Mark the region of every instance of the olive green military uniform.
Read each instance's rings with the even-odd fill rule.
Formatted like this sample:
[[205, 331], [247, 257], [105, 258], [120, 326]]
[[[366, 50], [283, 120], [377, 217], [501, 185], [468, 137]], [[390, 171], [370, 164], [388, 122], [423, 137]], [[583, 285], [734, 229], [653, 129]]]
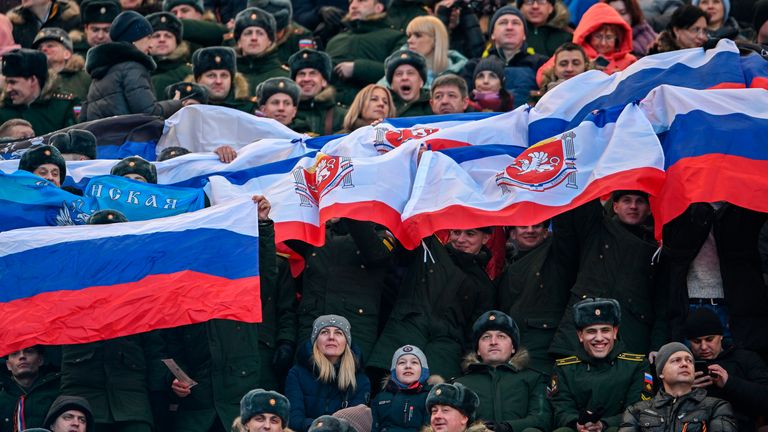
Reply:
[[305, 243], [292, 241], [288, 244], [305, 259], [305, 269], [302, 276], [303, 288], [299, 309], [299, 323], [298, 332], [299, 344], [309, 339], [314, 320], [321, 315], [336, 314], [348, 319], [352, 328], [353, 342], [360, 348], [365, 362], [377, 339], [382, 300], [382, 296], [388, 289], [387, 281], [392, 271], [392, 254], [395, 244], [394, 237], [387, 231], [378, 227], [373, 223], [344, 219], [326, 228], [326, 240], [323, 246], [315, 247]]
[[278, 53], [274, 48], [260, 56], [237, 56], [237, 71], [245, 76], [251, 95], [255, 95], [256, 87], [261, 83], [270, 78], [286, 77], [290, 77], [288, 68], [282, 65], [278, 56]]
[[9, 375], [4, 374], [0, 380], [0, 432], [14, 432], [14, 423], [16, 419], [17, 410], [20, 404], [20, 400], [23, 396], [24, 425], [28, 428], [39, 427], [47, 427], [43, 423], [50, 406], [59, 394], [59, 373], [48, 373], [37, 378], [30, 388], [26, 389], [22, 387]]
[[[242, 111], [253, 115], [258, 108], [255, 97], [250, 96], [248, 83], [245, 77], [241, 73], [237, 72], [233, 78], [232, 87], [226, 99], [222, 101], [209, 100], [209, 104], [212, 105], [222, 106]], [[195, 82], [194, 77], [190, 75], [183, 80], [189, 82]]]
[[158, 100], [165, 100], [165, 87], [184, 80], [193, 71], [189, 62], [189, 47], [187, 43], [183, 41], [170, 55], [163, 57], [153, 56], [157, 67], [151, 74], [151, 78], [155, 94]]
[[618, 343], [605, 359], [592, 359], [580, 345], [576, 355], [557, 360], [554, 373], [547, 390], [554, 414], [554, 426], [558, 432], [567, 432], [575, 429], [580, 413], [587, 411], [601, 415], [601, 421], [612, 431], [621, 424], [622, 415], [626, 408], [639, 401], [650, 399], [652, 389], [652, 376], [648, 373], [649, 365], [644, 355], [624, 353], [622, 344]]
[[398, 94], [391, 90], [390, 89], [397, 112], [397, 117], [409, 117], [433, 115], [430, 103], [430, 92], [428, 89], [422, 88], [419, 93], [419, 98], [411, 102], [407, 102], [400, 98]]
[[311, 41], [313, 39], [312, 32], [294, 21], [287, 26], [283, 37], [275, 41], [275, 45], [277, 46], [277, 53], [281, 64], [287, 64], [289, 57], [300, 49], [300, 42], [303, 40]]
[[512, 356], [508, 362], [494, 367], [483, 363], [479, 357], [474, 353], [467, 356], [465, 360], [465, 374], [455, 380], [478, 394], [480, 402], [477, 412], [477, 419], [497, 423], [505, 423], [515, 431], [549, 431], [551, 424], [551, 410], [545, 392], [547, 380], [545, 375], [526, 369], [528, 354], [524, 348]]
[[346, 105], [350, 105], [358, 91], [369, 84], [376, 83], [384, 74], [384, 61], [393, 52], [407, 42], [405, 34], [390, 27], [386, 20], [386, 14], [372, 15], [368, 20], [355, 20], [347, 23], [350, 29], [333, 37], [327, 44], [326, 51], [330, 56], [335, 66], [343, 62], [354, 62], [353, 75], [347, 80], [338, 80], [333, 83], [338, 91], [337, 100]]
[[[250, 390], [261, 387], [260, 374], [262, 367], [261, 362], [259, 330], [261, 324], [248, 323], [221, 319], [215, 319], [207, 322], [169, 329], [165, 333], [169, 354], [190, 377], [199, 383], [191, 389], [190, 395], [180, 399], [174, 426], [175, 432], [207, 432], [217, 422], [226, 430], [230, 430], [233, 421], [239, 414], [240, 398]], [[274, 224], [270, 222], [259, 222], [259, 271], [262, 287], [270, 294], [276, 289], [276, 255], [274, 241]]]
[[76, 101], [81, 101], [86, 100], [91, 81], [91, 77], [84, 69], [85, 63], [83, 57], [77, 55], [73, 55], [62, 70], [60, 70], [55, 78], [54, 91], [60, 94], [71, 94], [75, 96]]
[[224, 25], [211, 21], [203, 20], [181, 19], [183, 30], [183, 39], [188, 42], [191, 52], [203, 47], [227, 45], [228, 46], [232, 44], [231, 32]]
[[[11, 105], [11, 99], [5, 99], [0, 108], [0, 124], [10, 119], [19, 118], [29, 121], [38, 136], [52, 132], [76, 124], [76, 110], [77, 102], [73, 94], [69, 93], [59, 93], [51, 90], [46, 92], [36, 100], [29, 105]], [[52, 84], [52, 79], [48, 81]]]
[[340, 130], [343, 126], [343, 121], [347, 112], [347, 108], [336, 102], [336, 91], [334, 87], [329, 85], [319, 93], [313, 99], [300, 100], [296, 117], [307, 123], [311, 132], [317, 135], [330, 135]]

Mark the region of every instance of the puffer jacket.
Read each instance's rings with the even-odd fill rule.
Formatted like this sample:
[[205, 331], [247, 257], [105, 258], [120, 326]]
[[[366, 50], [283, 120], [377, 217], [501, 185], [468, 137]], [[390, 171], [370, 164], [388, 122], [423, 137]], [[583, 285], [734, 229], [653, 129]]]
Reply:
[[86, 61], [86, 70], [91, 76], [93, 80], [89, 89], [87, 100], [83, 105], [80, 120], [89, 121], [119, 115], [142, 113], [166, 118], [181, 108], [181, 101], [173, 100], [158, 102], [155, 97], [150, 74], [157, 67], [153, 59], [130, 44], [119, 42], [112, 42], [95, 47], [89, 50]]
[[342, 391], [338, 388], [337, 382], [320, 382], [312, 358], [312, 343], [308, 341], [301, 346], [297, 356], [297, 364], [290, 369], [285, 384], [285, 394], [290, 403], [290, 413], [289, 424], [296, 432], [306, 432], [314, 419], [323, 415], [331, 415], [340, 409], [368, 403], [371, 389], [370, 382], [359, 363], [359, 353], [353, 344], [352, 348], [356, 363], [356, 388]]
[[401, 388], [391, 379], [387, 379], [384, 388], [371, 403], [371, 407], [373, 420], [371, 432], [407, 432], [414, 431], [430, 423], [430, 414], [426, 409], [426, 399], [432, 387], [428, 384], [420, 384], [414, 388]]
[[695, 389], [689, 393], [677, 398], [661, 390], [656, 396], [649, 400], [639, 402], [629, 407], [624, 414], [619, 432], [641, 431], [646, 432], [727, 432], [738, 431], [730, 403], [720, 399], [708, 397], [705, 389]]

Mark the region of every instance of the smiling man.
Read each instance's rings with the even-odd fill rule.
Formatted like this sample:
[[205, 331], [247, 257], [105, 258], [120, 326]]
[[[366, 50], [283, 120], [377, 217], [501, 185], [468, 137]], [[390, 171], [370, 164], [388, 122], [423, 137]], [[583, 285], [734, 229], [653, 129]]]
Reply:
[[297, 118], [307, 123], [310, 131], [318, 135], [330, 135], [342, 128], [347, 109], [336, 101], [336, 90], [334, 86], [329, 84], [331, 79], [332, 67], [330, 56], [324, 52], [311, 49], [303, 49], [290, 57], [289, 62], [291, 78], [297, 83], [301, 91], [298, 109]]
[[580, 345], [575, 355], [558, 360], [547, 392], [553, 408], [555, 432], [616, 430], [621, 422], [622, 414], [629, 405], [651, 397], [653, 378], [648, 372], [649, 366], [643, 355], [624, 353], [622, 343], [617, 340], [621, 318], [621, 310], [617, 300], [602, 298], [587, 298], [575, 304], [573, 309]]
[[490, 431], [479, 422], [475, 425], [476, 413], [480, 402], [477, 394], [460, 383], [452, 384], [442, 383], [433, 387], [427, 397], [426, 404], [427, 410], [430, 414], [430, 424], [423, 432], [464, 432], [471, 428], [475, 432], [486, 432]]
[[398, 117], [405, 117], [431, 115], [430, 94], [429, 89], [424, 88], [427, 74], [426, 61], [424, 57], [413, 51], [400, 49], [387, 58], [385, 62], [386, 78], [392, 93]]
[[282, 124], [291, 128], [298, 132], [305, 132], [307, 128], [306, 124], [302, 121], [294, 122], [297, 112], [297, 108], [300, 92], [298, 85], [292, 80], [288, 78], [271, 78], [258, 85], [256, 91], [256, 95], [261, 113], [266, 117], [276, 120]]

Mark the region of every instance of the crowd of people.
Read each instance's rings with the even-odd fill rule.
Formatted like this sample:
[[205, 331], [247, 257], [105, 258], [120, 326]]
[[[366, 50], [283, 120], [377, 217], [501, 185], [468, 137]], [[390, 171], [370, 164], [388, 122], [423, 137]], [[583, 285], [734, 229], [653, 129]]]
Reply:
[[[663, 245], [656, 242], [648, 196], [639, 190], [615, 190], [607, 201], [592, 201], [537, 225], [456, 229], [426, 237], [415, 250], [405, 250], [389, 230], [374, 223], [343, 218], [329, 221], [322, 247], [291, 240], [285, 245], [303, 259], [302, 273], [294, 277], [287, 257], [276, 249], [268, 197], [254, 196], [259, 215], [259, 265], [262, 322], [255, 324], [222, 319], [78, 345], [28, 347], [6, 355], [7, 373], [0, 374], [0, 431], [104, 432], [197, 431], [395, 432], [740, 431], [768, 431], [768, 289], [768, 215], [723, 202], [694, 204], [663, 228]], [[507, 111], [535, 101], [553, 87], [592, 68], [610, 74], [624, 70], [642, 56], [705, 45], [721, 38], [736, 39], [742, 47], [758, 51], [768, 40], [768, 0], [647, 1], [519, 0], [509, 3], [487, 0], [247, 0], [82, 0], [5, 0], [0, 21], [3, 90], [0, 137], [13, 140], [44, 135], [81, 122], [140, 113], [166, 118], [190, 103], [218, 105], [273, 119], [301, 134], [348, 133], [386, 118], [483, 111]], [[23, 153], [18, 167], [63, 187], [68, 161], [96, 159], [97, 137], [74, 127]], [[110, 174], [157, 184], [156, 166], [136, 155], [117, 162]], [[92, 225], [127, 222], [121, 213], [103, 209], [89, 218]], [[225, 164], [238, 157], [234, 149], [224, 144], [215, 151]], [[157, 158], [163, 161], [190, 152], [185, 148], [167, 148]]]

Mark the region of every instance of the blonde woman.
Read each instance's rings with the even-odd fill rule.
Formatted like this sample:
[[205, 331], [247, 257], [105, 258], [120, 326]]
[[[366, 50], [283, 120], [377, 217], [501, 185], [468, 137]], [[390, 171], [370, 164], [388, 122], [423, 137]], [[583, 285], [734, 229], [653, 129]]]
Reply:
[[370, 392], [370, 382], [359, 364], [358, 354], [353, 353], [351, 346], [352, 337], [350, 324], [346, 318], [336, 315], [323, 315], [314, 320], [310, 341], [301, 348], [298, 354], [298, 363], [289, 371], [285, 385], [285, 393], [290, 403], [290, 427], [298, 432], [306, 432], [314, 419], [323, 415], [330, 415], [340, 409], [361, 404], [368, 404]]
[[[431, 88], [433, 80], [443, 72], [451, 72], [459, 75], [467, 62], [467, 58], [455, 50], [449, 50], [449, 36], [444, 24], [437, 18], [433, 16], [419, 16], [410, 21], [406, 29], [407, 43], [400, 48], [414, 51], [424, 56], [427, 62], [427, 79], [423, 88]], [[382, 78], [378, 84], [387, 85], [386, 78]]]
[[391, 93], [387, 88], [380, 85], [370, 84], [358, 92], [348, 110], [343, 122], [343, 129], [339, 132], [346, 133], [350, 133], [355, 130], [385, 118], [391, 118], [396, 116], [396, 110]]

